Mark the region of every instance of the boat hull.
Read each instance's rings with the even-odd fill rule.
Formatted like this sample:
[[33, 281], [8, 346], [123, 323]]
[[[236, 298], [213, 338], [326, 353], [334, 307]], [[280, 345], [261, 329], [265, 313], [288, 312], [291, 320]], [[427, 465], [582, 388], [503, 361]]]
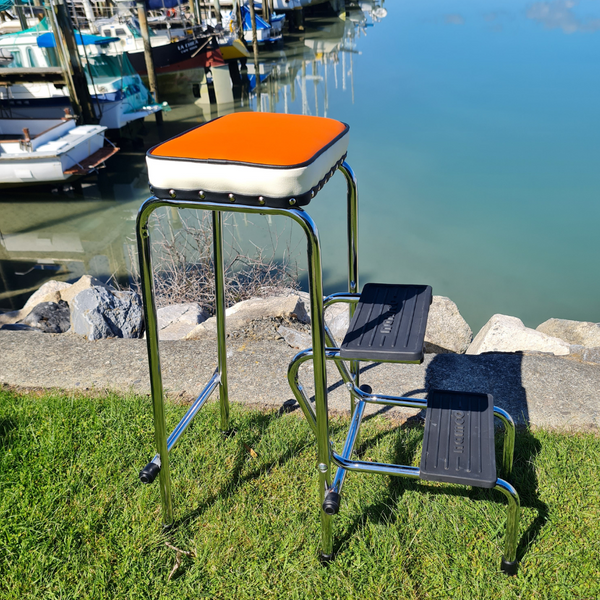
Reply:
[[[67, 182], [74, 177], [86, 174], [115, 152], [103, 152], [105, 127], [97, 125], [75, 126], [74, 121], [58, 121], [48, 129], [37, 132], [31, 138], [27, 137], [6, 140], [2, 141], [2, 152], [0, 156], [0, 187], [4, 188]], [[36, 123], [32, 120], [17, 120], [18, 128], [12, 127], [10, 134], [3, 137], [13, 137], [12, 131], [25, 126], [29, 136], [29, 128], [34, 134]], [[7, 120], [2, 123], [4, 131], [12, 126], [11, 120]], [[52, 120], [45, 119], [44, 125]]]
[[[224, 61], [219, 50], [211, 47], [209, 42], [207, 48], [201, 49], [202, 45], [208, 41], [203, 38], [191, 38], [184, 40], [151, 48], [156, 74], [170, 73], [175, 71], [223, 65]], [[144, 51], [127, 51], [128, 57], [135, 70], [142, 75], [147, 75]]]

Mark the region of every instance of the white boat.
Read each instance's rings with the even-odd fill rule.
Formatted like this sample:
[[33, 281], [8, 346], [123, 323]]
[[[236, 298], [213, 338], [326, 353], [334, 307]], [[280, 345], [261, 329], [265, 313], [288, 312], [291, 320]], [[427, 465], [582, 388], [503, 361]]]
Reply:
[[[149, 92], [125, 55], [107, 56], [102, 49], [111, 41], [102, 37], [76, 34], [93, 105], [100, 124], [110, 129], [119, 129], [132, 121], [154, 114], [163, 108], [154, 102]], [[67, 86], [46, 82], [28, 83], [25, 75], [23, 83], [0, 87], [0, 108], [12, 118], [60, 118], [70, 103]], [[9, 54], [14, 58], [9, 63], [5, 60], [0, 63], [0, 81], [4, 70], [52, 67], [58, 66], [54, 35], [48, 31], [38, 30], [29, 30], [0, 37], [0, 50], [4, 55]]]
[[119, 149], [111, 145], [105, 147], [104, 135], [107, 127], [99, 125], [89, 125], [77, 126], [74, 117], [66, 117], [62, 119], [0, 119], [0, 188], [55, 183], [62, 183], [91, 172]]

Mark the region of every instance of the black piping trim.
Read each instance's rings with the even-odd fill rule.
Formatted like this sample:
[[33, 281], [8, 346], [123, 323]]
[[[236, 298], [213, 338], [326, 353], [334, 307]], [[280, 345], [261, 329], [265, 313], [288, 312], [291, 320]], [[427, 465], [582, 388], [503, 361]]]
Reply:
[[319, 182], [307, 192], [295, 196], [273, 197], [254, 195], [235, 194], [227, 192], [213, 192], [205, 190], [185, 190], [173, 188], [160, 188], [150, 185], [150, 192], [160, 199], [173, 199], [221, 203], [226, 203], [234, 205], [263, 206], [274, 208], [289, 208], [307, 205], [326, 184], [347, 157], [345, 153]]
[[324, 146], [307, 161], [293, 165], [273, 165], [221, 159], [199, 159], [180, 157], [157, 156], [152, 154], [153, 151], [164, 144], [183, 136], [192, 131], [224, 117], [219, 117], [206, 123], [200, 125], [153, 147], [147, 151], [146, 156], [153, 159], [173, 161], [181, 161], [202, 163], [209, 164], [219, 164], [223, 165], [227, 164], [254, 167], [258, 167], [274, 169], [291, 169], [304, 167], [309, 165], [315, 161], [318, 157], [331, 147], [347, 134], [349, 130], [349, 125], [342, 122], [345, 127], [344, 131], [342, 132], [326, 145]]

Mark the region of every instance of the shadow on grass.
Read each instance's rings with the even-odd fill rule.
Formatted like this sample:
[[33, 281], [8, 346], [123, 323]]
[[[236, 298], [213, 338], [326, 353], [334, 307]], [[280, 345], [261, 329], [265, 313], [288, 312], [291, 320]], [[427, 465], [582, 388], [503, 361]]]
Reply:
[[12, 430], [17, 428], [17, 423], [15, 420], [8, 418], [4, 419], [0, 419], [0, 447], [4, 447], [10, 438], [10, 433]]
[[[517, 432], [515, 447], [514, 467], [509, 479], [520, 495], [521, 507], [533, 509], [536, 515], [525, 531], [520, 534], [517, 550], [517, 560], [521, 560], [540, 533], [548, 518], [548, 506], [539, 499], [537, 475], [535, 471], [535, 458], [541, 450], [541, 445], [528, 428], [519, 428]], [[504, 498], [499, 492], [489, 489], [451, 486], [437, 487], [423, 486], [419, 480], [401, 477], [390, 477], [387, 496], [382, 500], [369, 506], [353, 520], [344, 535], [335, 539], [335, 551], [337, 551], [363, 527], [370, 518], [379, 523], [390, 523], [394, 518], [398, 504], [406, 491], [416, 491], [432, 495], [444, 495], [461, 496], [473, 501], [503, 502]], [[397, 433], [411, 429], [424, 429], [421, 421], [415, 419], [408, 421], [395, 430], [397, 439], [392, 455], [391, 463], [401, 465], [413, 465], [417, 459], [422, 436], [413, 435], [408, 437]], [[372, 447], [376, 447], [379, 441], [394, 432], [386, 431], [364, 440], [357, 451], [363, 453]], [[497, 435], [496, 440], [497, 463], [501, 465], [503, 435]]]
[[[173, 531], [186, 526], [202, 516], [216, 501], [232, 497], [242, 486], [264, 474], [265, 470], [283, 466], [290, 460], [296, 457], [306, 446], [306, 438], [299, 439], [294, 443], [286, 446], [284, 450], [276, 457], [269, 460], [268, 465], [258, 464], [255, 468], [248, 472], [247, 467], [250, 450], [258, 445], [259, 441], [266, 433], [287, 411], [280, 411], [265, 413], [251, 413], [241, 430], [232, 434], [233, 439], [239, 440], [235, 454], [231, 456], [232, 463], [229, 469], [230, 474], [228, 480], [197, 506], [175, 522], [169, 531]], [[330, 429], [334, 435], [344, 426], [333, 424]]]

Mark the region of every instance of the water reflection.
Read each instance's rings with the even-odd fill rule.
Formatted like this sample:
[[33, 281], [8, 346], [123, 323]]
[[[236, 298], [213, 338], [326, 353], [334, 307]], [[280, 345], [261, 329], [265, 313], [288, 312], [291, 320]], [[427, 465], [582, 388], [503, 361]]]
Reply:
[[[229, 68], [214, 69], [209, 78], [218, 94], [206, 93], [197, 100], [187, 72], [178, 74], [161, 94], [161, 100], [171, 101], [173, 108], [162, 125], [147, 121], [137, 150], [130, 147], [123, 150], [96, 176], [76, 184], [55, 189], [33, 188], [3, 191], [0, 206], [0, 309], [11, 310], [21, 307], [32, 292], [49, 279], [72, 281], [86, 273], [104, 280], [111, 278], [120, 283], [127, 283], [131, 269], [130, 261], [135, 252], [134, 225], [137, 209], [148, 193], [144, 153], [146, 148], [210, 119], [234, 110], [290, 111], [327, 116], [329, 76], [331, 70], [334, 86], [353, 91], [352, 57], [347, 64], [346, 55], [355, 52], [356, 30], [361, 31], [384, 17], [387, 12], [376, 2], [362, 2], [347, 12], [346, 19], [331, 13], [325, 17], [308, 19], [305, 33], [288, 37], [286, 44], [260, 54], [260, 86], [246, 85], [245, 92], [234, 99], [235, 84], [232, 91]], [[251, 240], [240, 233], [240, 227], [248, 225], [248, 218], [232, 218], [232, 233], [240, 243], [263, 244], [275, 237], [279, 240], [282, 234], [271, 220], [255, 229]], [[288, 233], [282, 252], [289, 252], [298, 245], [292, 233]], [[206, 85], [210, 82], [199, 69], [192, 74]], [[255, 76], [253, 65], [247, 64], [248, 80]]]
[[[215, 93], [197, 96], [185, 77], [164, 97], [174, 108], [160, 128], [152, 121], [147, 121], [144, 148], [231, 110], [264, 110], [334, 117], [351, 125], [349, 161], [359, 177], [361, 280], [432, 284], [435, 293], [452, 297], [474, 330], [480, 328], [494, 312], [517, 316], [532, 327], [551, 317], [600, 321], [600, 279], [595, 276], [600, 254], [597, 226], [600, 216], [597, 164], [600, 43], [598, 3], [515, 0], [486, 5], [468, 0], [354, 2], [343, 18], [331, 13], [306, 20], [304, 31], [287, 35], [283, 46], [260, 52], [259, 76], [263, 84], [258, 90], [251, 58], [245, 75], [255, 83], [238, 94], [221, 95], [221, 71], [204, 80]], [[7, 309], [23, 305], [23, 293], [52, 277], [72, 280], [84, 271], [107, 279], [113, 272], [126, 278], [135, 211], [148, 192], [142, 148], [120, 153], [98, 177], [65, 194], [13, 194], [3, 191], [0, 206], [0, 261], [2, 284], [0, 307]], [[321, 231], [326, 292], [345, 286], [342, 264], [345, 259], [344, 183], [336, 175], [308, 208]], [[271, 235], [266, 226], [249, 228], [241, 217], [234, 221], [236, 239], [260, 243]], [[285, 237], [285, 245], [302, 250], [295, 239]]]

